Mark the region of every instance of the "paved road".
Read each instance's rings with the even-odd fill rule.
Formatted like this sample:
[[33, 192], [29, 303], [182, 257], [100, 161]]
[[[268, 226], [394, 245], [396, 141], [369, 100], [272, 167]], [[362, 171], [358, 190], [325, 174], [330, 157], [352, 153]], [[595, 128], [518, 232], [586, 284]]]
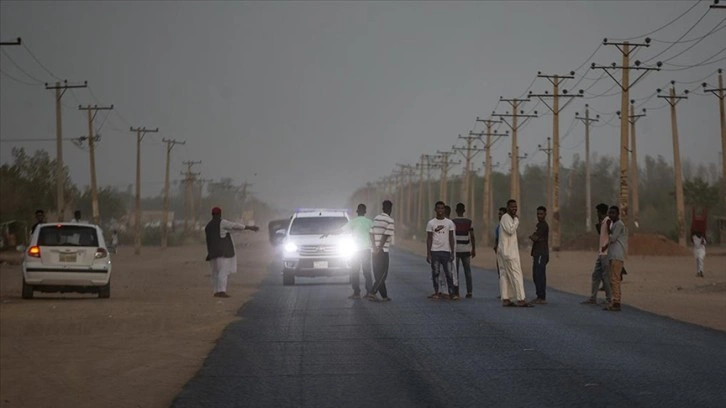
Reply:
[[[620, 313], [603, 312], [599, 307], [578, 304], [582, 297], [550, 290], [548, 296], [550, 304], [533, 308], [502, 308], [497, 300], [496, 272], [475, 269], [475, 297], [456, 302], [426, 299], [431, 290], [427, 266], [421, 257], [399, 252], [392, 254], [388, 294], [394, 301], [386, 303], [348, 300], [349, 286], [340, 279], [303, 279], [295, 287], [282, 287], [280, 273], [271, 273], [256, 296], [239, 312], [243, 319], [229, 326], [202, 368], [175, 399], [173, 407], [633, 407], [726, 407], [726, 334], [646, 313], [627, 307]], [[526, 281], [526, 292], [533, 294], [532, 284]]]

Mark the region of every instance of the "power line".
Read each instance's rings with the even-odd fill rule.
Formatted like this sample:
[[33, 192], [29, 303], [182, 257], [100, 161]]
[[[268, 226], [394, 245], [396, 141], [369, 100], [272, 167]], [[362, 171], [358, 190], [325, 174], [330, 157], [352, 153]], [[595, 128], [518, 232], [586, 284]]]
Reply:
[[689, 69], [694, 68], [711, 65], [717, 63], [726, 59], [726, 56], [712, 61], [709, 61], [714, 58], [725, 51], [726, 51], [726, 48], [723, 48], [715, 54], [697, 63], [690, 65], [677, 65], [679, 64], [665, 63], [668, 65], [677, 67], [679, 68], [665, 68], [662, 70], [672, 72], [677, 71], [681, 71]]
[[659, 53], [650, 58], [645, 61], [645, 64], [657, 58], [669, 50], [676, 45], [680, 43], [681, 40], [701, 22], [706, 16], [710, 12], [708, 10], [684, 33], [672, 44], [667, 47]]
[[615, 39], [621, 41], [625, 41], [637, 39], [653, 34], [669, 26], [674, 23], [687, 14], [692, 10], [699, 4], [701, 0], [697, 0], [694, 4], [674, 19], [659, 27], [654, 30], [644, 34], [634, 37], [629, 38], [625, 38]]
[[11, 57], [4, 49], [0, 48], [1, 53], [6, 56], [11, 63], [29, 78], [39, 84], [44, 84], [45, 82], [40, 80], [37, 78], [33, 76], [26, 71], [18, 64], [14, 61]]
[[707, 33], [702, 36], [691, 38], [693, 39], [683, 40], [679, 42], [675, 41], [667, 41], [655, 39], [651, 39], [651, 41], [656, 42], [668, 44], [674, 44], [679, 43], [683, 44], [695, 41], [699, 41], [707, 37], [712, 34], [725, 28], [726, 28], [726, 24], [722, 26], [717, 28], [715, 31]]
[[4, 71], [0, 69], [0, 73], [12, 80], [21, 84], [29, 86], [38, 86], [39, 84], [30, 83], [16, 78]]
[[61, 81], [62, 79], [61, 78], [57, 76], [47, 68], [40, 61], [32, 52], [27, 46], [24, 42], [22, 45], [24, 48], [41, 68], [46, 71], [49, 75], [57, 80]]
[[726, 17], [720, 21], [718, 25], [708, 32], [705, 36], [694, 43], [677, 54], [673, 56], [662, 61], [663, 62], [667, 62], [676, 58], [681, 55], [695, 46], [708, 36], [715, 32], [716, 28], [720, 25], [725, 21], [726, 21]]

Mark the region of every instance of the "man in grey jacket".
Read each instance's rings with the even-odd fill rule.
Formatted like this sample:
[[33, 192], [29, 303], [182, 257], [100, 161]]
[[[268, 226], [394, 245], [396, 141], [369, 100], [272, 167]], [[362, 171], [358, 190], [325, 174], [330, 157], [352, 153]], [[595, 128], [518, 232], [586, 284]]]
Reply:
[[601, 248], [602, 252], [606, 250], [609, 262], [610, 278], [612, 295], [611, 302], [603, 309], [609, 311], [621, 311], [621, 285], [622, 273], [628, 245], [628, 232], [623, 222], [619, 219], [620, 212], [618, 206], [611, 206], [608, 215], [611, 221], [609, 237], [607, 245]]

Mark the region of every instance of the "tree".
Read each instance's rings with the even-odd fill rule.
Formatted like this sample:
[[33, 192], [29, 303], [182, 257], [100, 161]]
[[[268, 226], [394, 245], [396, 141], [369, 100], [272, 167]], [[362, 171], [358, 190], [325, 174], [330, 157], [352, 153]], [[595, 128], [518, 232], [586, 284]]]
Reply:
[[683, 185], [685, 201], [687, 205], [705, 208], [713, 208], [719, 203], [719, 190], [717, 186], [712, 186], [699, 177], [696, 177], [695, 179], [687, 181]]

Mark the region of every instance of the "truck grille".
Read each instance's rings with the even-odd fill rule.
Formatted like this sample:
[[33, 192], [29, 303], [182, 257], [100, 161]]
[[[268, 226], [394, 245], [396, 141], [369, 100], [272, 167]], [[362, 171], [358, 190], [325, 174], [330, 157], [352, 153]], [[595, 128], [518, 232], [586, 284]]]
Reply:
[[331, 245], [302, 245], [299, 250], [300, 255], [335, 255], [337, 252], [335, 246]]

